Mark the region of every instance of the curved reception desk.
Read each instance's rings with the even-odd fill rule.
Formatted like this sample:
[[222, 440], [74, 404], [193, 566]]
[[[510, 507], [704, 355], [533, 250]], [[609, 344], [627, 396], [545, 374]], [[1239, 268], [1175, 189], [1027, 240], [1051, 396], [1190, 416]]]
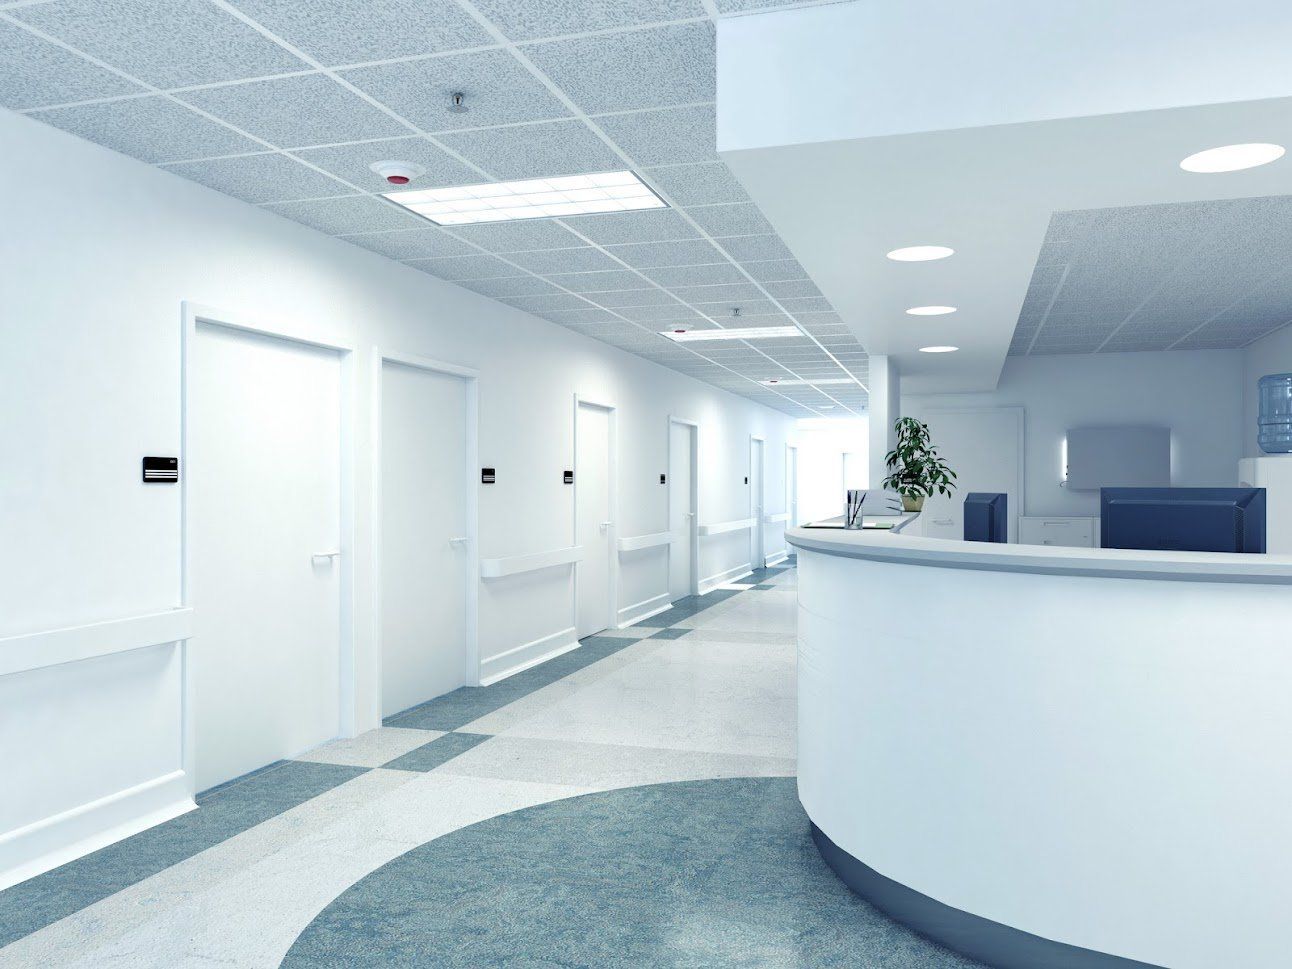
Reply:
[[823, 856], [853, 889], [917, 931], [990, 965], [1012, 969], [1142, 965], [1199, 969], [1292, 966], [1288, 928], [1292, 890], [1292, 556], [1152, 552], [968, 543], [877, 532], [795, 529], [787, 531], [799, 565], [799, 793]]

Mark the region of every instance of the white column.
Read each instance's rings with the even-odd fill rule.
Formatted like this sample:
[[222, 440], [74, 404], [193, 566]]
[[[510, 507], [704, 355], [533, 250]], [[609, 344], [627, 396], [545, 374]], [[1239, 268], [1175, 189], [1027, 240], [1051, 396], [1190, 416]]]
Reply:
[[895, 445], [894, 423], [900, 415], [900, 377], [895, 359], [887, 355], [871, 355], [869, 359], [869, 487], [877, 498], [881, 483], [887, 472], [884, 461], [885, 456]]

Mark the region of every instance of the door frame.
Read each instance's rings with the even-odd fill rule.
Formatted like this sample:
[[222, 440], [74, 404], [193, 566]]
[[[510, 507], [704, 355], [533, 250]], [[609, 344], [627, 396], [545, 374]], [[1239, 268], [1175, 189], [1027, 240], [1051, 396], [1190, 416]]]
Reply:
[[[791, 444], [785, 444], [785, 495], [787, 519], [786, 527], [798, 527], [797, 515], [798, 493], [798, 446]], [[789, 473], [793, 466], [793, 476]]]
[[[338, 732], [342, 737], [354, 735], [356, 718], [354, 609], [355, 567], [355, 345], [315, 334], [311, 328], [294, 321], [266, 321], [238, 311], [225, 310], [185, 299], [181, 303], [180, 352], [180, 586], [180, 608], [201, 608], [193, 599], [190, 482], [195, 456], [191, 427], [192, 409], [190, 400], [198, 324], [217, 326], [336, 352], [340, 361], [339, 472], [340, 497], [339, 520], [339, 621]], [[181, 763], [191, 795], [196, 793], [195, 736], [190, 640], [181, 644], [182, 726]]]
[[371, 461], [372, 581], [372, 631], [375, 674], [371, 694], [377, 725], [383, 721], [384, 645], [382, 630], [383, 581], [382, 559], [383, 509], [382, 495], [384, 482], [382, 421], [384, 394], [384, 365], [388, 362], [418, 370], [460, 378], [464, 382], [467, 395], [467, 443], [465, 491], [467, 498], [468, 577], [467, 598], [467, 685], [480, 686], [480, 667], [478, 627], [479, 565], [478, 541], [479, 519], [479, 492], [475, 482], [475, 470], [478, 466], [479, 439], [478, 416], [478, 370], [435, 359], [373, 346], [372, 351]]
[[[766, 440], [764, 436], [751, 434], [749, 440], [749, 504], [751, 525], [750, 534], [751, 569], [756, 571], [766, 567], [767, 554], [764, 525], [766, 498]], [[757, 445], [759, 460], [757, 480], [759, 495], [754, 495], [754, 452]], [[754, 550], [756, 536], [759, 554], [755, 557]]]
[[[608, 531], [609, 548], [608, 577], [608, 614], [605, 629], [613, 629], [618, 627], [618, 588], [619, 584], [618, 551], [619, 517], [618, 470], [618, 414], [617, 405], [576, 393], [573, 395], [571, 464], [574, 474], [571, 496], [572, 506], [572, 546], [580, 546], [578, 530], [578, 493], [581, 477], [578, 466], [578, 416], [580, 406], [592, 407], [607, 412], [608, 439], [608, 502], [611, 525]], [[574, 563], [574, 584], [572, 626], [577, 640], [579, 620], [580, 588], [580, 568], [586, 559]]]
[[[699, 422], [669, 414], [667, 419], [666, 448], [669, 487], [666, 493], [666, 530], [671, 531], [672, 513], [672, 492], [671, 483], [674, 477], [671, 442], [673, 425], [681, 425], [691, 428], [690, 439], [691, 460], [690, 505], [693, 512], [690, 523], [690, 577], [688, 596], [698, 596], [699, 582], [699, 439], [700, 427]], [[671, 573], [666, 580], [671, 588]], [[670, 541], [670, 557], [672, 554], [672, 545]]]

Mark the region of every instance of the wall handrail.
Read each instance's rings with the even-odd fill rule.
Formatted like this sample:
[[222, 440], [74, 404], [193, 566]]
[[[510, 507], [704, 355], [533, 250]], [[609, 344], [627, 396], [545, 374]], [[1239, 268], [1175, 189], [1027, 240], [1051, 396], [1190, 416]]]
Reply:
[[577, 563], [584, 558], [583, 546], [573, 546], [554, 550], [502, 558], [480, 559], [480, 574], [482, 578], [499, 578], [559, 566]]
[[668, 545], [675, 540], [675, 535], [671, 532], [654, 533], [617, 539], [618, 552], [627, 552]]
[[710, 536], [752, 528], [755, 523], [754, 518], [735, 520], [699, 526], [699, 536]]
[[193, 610], [189, 607], [164, 611], [0, 638], [0, 676], [9, 675], [169, 643], [191, 639]]

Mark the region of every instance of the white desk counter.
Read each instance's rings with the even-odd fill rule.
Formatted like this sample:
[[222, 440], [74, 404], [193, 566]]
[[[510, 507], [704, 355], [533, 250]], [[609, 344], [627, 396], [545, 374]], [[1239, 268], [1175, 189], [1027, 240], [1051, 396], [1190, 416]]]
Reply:
[[1151, 965], [1187, 969], [1288, 966], [1287, 914], [1292, 908], [1292, 824], [1292, 556], [1250, 556], [965, 543], [885, 532], [787, 529], [799, 566], [799, 792], [825, 858], [853, 888], [924, 933], [996, 966], [1020, 968]]

